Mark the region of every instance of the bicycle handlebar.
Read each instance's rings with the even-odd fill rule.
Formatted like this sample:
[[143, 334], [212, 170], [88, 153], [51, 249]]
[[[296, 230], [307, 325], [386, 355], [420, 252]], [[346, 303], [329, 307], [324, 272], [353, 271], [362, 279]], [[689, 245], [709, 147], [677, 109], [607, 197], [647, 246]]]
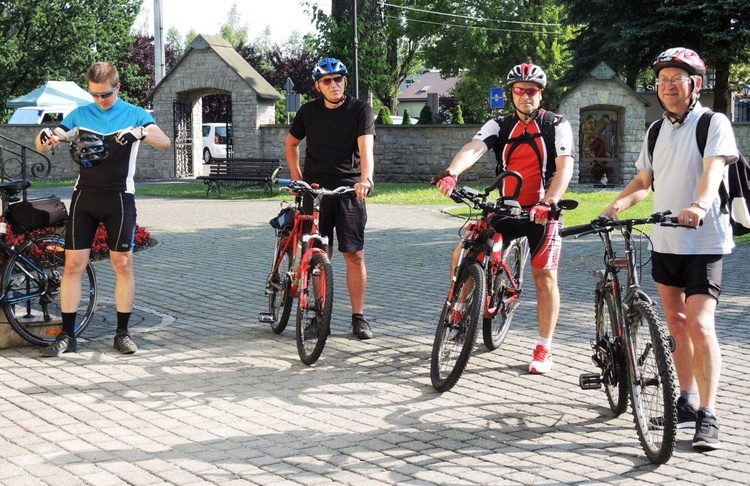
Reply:
[[[602, 217], [593, 220], [587, 224], [573, 226], [563, 228], [560, 233], [562, 237], [573, 236], [584, 236], [588, 234], [603, 232], [613, 228], [631, 227], [636, 225], [647, 224], [655, 224], [667, 227], [679, 227], [691, 229], [695, 229], [695, 226], [681, 224], [677, 222], [677, 217], [670, 217], [671, 211], [656, 212], [647, 218], [638, 218], [619, 220], [614, 220]], [[703, 226], [703, 221], [700, 221], [699, 225]]]
[[333, 190], [317, 187], [317, 184], [313, 184], [313, 186], [301, 180], [291, 180], [288, 185], [287, 190], [296, 192], [297, 191], [301, 191], [316, 195], [330, 196], [346, 194], [355, 190], [353, 187], [345, 186], [340, 186]]

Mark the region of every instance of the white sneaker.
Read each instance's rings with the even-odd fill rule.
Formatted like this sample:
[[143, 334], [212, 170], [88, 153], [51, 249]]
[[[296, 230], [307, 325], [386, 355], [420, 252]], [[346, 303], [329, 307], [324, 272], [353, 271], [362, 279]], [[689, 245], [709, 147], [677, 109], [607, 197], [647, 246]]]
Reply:
[[550, 351], [545, 347], [541, 345], [537, 345], [534, 351], [533, 360], [529, 366], [529, 372], [536, 374], [544, 374], [550, 372], [553, 364]]

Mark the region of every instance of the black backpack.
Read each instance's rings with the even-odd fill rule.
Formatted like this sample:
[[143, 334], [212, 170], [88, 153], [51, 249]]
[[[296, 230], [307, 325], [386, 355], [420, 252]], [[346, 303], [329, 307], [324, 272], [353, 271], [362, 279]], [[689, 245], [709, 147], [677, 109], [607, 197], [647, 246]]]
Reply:
[[[509, 137], [515, 123], [512, 115], [498, 118], [497, 121], [500, 127], [498, 135], [498, 143], [495, 149], [495, 153], [497, 162], [496, 169], [496, 175], [506, 168], [503, 166], [502, 155], [505, 145], [509, 143], [529, 143], [536, 138], [542, 137], [546, 148], [547, 154], [549, 154], [546, 171], [543, 175], [544, 181], [544, 187], [548, 188], [556, 171], [556, 166], [555, 161], [557, 154], [555, 144], [555, 127], [563, 120], [562, 116], [549, 111], [544, 111], [540, 128], [540, 133], [536, 134], [525, 134], [518, 137], [510, 138]], [[542, 161], [542, 154], [536, 153], [541, 167]], [[537, 145], [531, 144], [535, 149]]]
[[[729, 214], [734, 237], [750, 233], [750, 162], [738, 149], [739, 157], [737, 162], [729, 166], [728, 189], [722, 180], [719, 190], [722, 212]], [[696, 140], [701, 156], [703, 156], [708, 135], [710, 120], [714, 113], [710, 110], [700, 116], [696, 130]], [[663, 118], [653, 124], [647, 134], [648, 139], [647, 146], [649, 156], [653, 164], [653, 153], [658, 135], [664, 120]], [[654, 186], [652, 181], [652, 191]]]

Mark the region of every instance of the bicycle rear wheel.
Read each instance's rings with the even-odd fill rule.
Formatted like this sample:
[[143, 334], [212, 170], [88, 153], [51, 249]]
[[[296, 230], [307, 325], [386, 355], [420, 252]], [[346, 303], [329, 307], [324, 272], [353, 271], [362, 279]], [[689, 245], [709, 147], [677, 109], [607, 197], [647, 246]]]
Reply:
[[[289, 271], [292, 265], [292, 250], [290, 246], [284, 253], [276, 272], [269, 275], [269, 282], [267, 285], [267, 290], [269, 302], [269, 312], [272, 317], [270, 324], [274, 333], [280, 334], [286, 329], [291, 312], [293, 300], [290, 293], [292, 283]], [[279, 249], [283, 248], [284, 241], [280, 237], [277, 241]]]
[[456, 282], [453, 299], [445, 304], [437, 329], [431, 356], [431, 380], [434, 388], [441, 392], [448, 391], [455, 385], [462, 374], [467, 364], [476, 340], [476, 329], [484, 309], [486, 290], [485, 276], [482, 267], [476, 263], [471, 263], [461, 274]]
[[628, 390], [628, 375], [625, 365], [622, 341], [618, 334], [618, 320], [614, 298], [611, 292], [605, 291], [604, 295], [596, 302], [596, 321], [597, 337], [594, 361], [600, 366], [604, 388], [611, 409], [617, 417], [627, 409]]
[[[58, 235], [44, 235], [29, 240], [18, 249], [18, 254], [11, 255], [6, 262], [2, 276], [3, 302], [3, 309], [8, 321], [16, 332], [27, 341], [37, 346], [47, 346], [53, 342], [62, 329], [60, 298], [60, 287], [65, 261], [64, 239]], [[81, 288], [81, 299], [77, 312], [74, 336], [78, 337], [90, 323], [96, 307], [97, 285], [94, 269], [90, 261], [82, 275]]]
[[641, 301], [635, 301], [628, 315], [630, 326], [630, 338], [632, 347], [636, 362], [631, 364], [630, 388], [634, 420], [641, 445], [650, 461], [656, 464], [663, 464], [671, 457], [675, 444], [677, 417], [676, 407], [677, 395], [675, 386], [676, 376], [665, 329], [651, 304]]
[[483, 318], [483, 342], [490, 351], [497, 349], [504, 341], [508, 333], [514, 312], [520, 302], [523, 274], [527, 256], [525, 239], [515, 239], [503, 250], [503, 259], [507, 264], [516, 286], [512, 285], [511, 280], [503, 270], [495, 276], [494, 292], [490, 302], [490, 308], [496, 308], [491, 316]]
[[299, 357], [304, 364], [311, 365], [318, 360], [323, 350], [329, 331], [333, 300], [333, 279], [332, 266], [327, 255], [323, 253], [317, 253], [312, 256], [307, 273], [307, 284], [305, 288], [300, 288], [300, 296], [307, 295], [307, 306], [303, 309], [300, 298], [298, 305], [296, 324], [296, 338]]

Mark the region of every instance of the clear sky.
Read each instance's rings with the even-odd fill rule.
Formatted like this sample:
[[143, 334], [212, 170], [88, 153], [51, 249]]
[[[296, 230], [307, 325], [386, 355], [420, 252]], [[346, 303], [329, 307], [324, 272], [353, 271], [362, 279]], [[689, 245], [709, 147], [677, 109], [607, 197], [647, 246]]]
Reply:
[[[272, 41], [279, 44], [285, 42], [294, 30], [304, 34], [313, 31], [309, 15], [305, 12], [306, 8], [302, 5], [305, 0], [161, 0], [163, 25], [165, 35], [171, 27], [176, 27], [184, 37], [192, 28], [197, 34], [218, 34], [221, 25], [225, 23], [232, 5], [236, 3], [242, 24], [248, 27], [248, 39], [252, 41], [263, 33], [266, 27], [270, 28]], [[149, 34], [153, 34], [154, 28], [153, 14], [154, 8], [154, 0], [144, 0], [140, 15], [136, 22], [136, 27], [147, 26]], [[311, 4], [317, 5], [330, 14], [331, 0], [307, 0]]]

